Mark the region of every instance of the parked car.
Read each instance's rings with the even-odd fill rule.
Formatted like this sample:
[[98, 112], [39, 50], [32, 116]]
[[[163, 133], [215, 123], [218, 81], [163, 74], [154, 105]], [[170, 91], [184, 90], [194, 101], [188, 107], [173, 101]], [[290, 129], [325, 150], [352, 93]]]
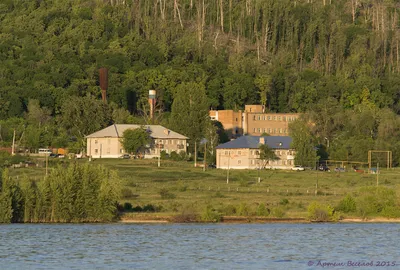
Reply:
[[52, 158], [56, 158], [60, 155], [53, 153], [52, 153], [48, 156]]
[[299, 165], [294, 165], [296, 166], [292, 167], [292, 170], [297, 171], [304, 171], [305, 169], [303, 166]]
[[208, 168], [214, 168], [215, 170], [216, 166], [215, 164], [210, 164], [209, 163]]
[[126, 159], [130, 159], [130, 155], [128, 154], [122, 154], [124, 155], [120, 156], [120, 158]]
[[330, 168], [327, 166], [323, 164], [321, 164], [318, 169], [321, 171], [326, 171], [330, 172]]

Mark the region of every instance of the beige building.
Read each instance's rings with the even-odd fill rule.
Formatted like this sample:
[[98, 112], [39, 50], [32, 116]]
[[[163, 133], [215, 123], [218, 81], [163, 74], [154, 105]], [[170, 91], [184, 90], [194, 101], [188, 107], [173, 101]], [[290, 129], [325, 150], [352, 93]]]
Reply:
[[[138, 125], [124, 124], [115, 124], [108, 127], [87, 136], [86, 135], [87, 143], [87, 155], [96, 158], [117, 158], [124, 154], [125, 154], [121, 141], [124, 131], [128, 129], [132, 129], [141, 128], [142, 126]], [[143, 126], [149, 133], [152, 142], [146, 146], [144, 158], [149, 158], [158, 157], [161, 151], [164, 151], [169, 154], [174, 151], [178, 153], [187, 151], [187, 142], [188, 138], [180, 134], [159, 125], [145, 125]]]
[[211, 119], [221, 122], [224, 127], [232, 137], [236, 137], [242, 135], [250, 135], [259, 136], [264, 133], [274, 136], [289, 136], [289, 123], [295, 120], [300, 116], [296, 113], [265, 113], [265, 108], [261, 105], [246, 105], [244, 111], [222, 110], [212, 110], [208, 113]]
[[278, 169], [290, 169], [294, 167], [294, 162], [295, 150], [291, 148], [292, 137], [287, 136], [243, 136], [231, 141], [217, 146], [216, 149], [216, 162], [217, 168], [226, 169], [257, 169], [264, 166], [260, 160], [259, 146], [262, 144], [267, 144], [275, 153], [279, 160], [269, 161], [265, 164], [265, 168]]

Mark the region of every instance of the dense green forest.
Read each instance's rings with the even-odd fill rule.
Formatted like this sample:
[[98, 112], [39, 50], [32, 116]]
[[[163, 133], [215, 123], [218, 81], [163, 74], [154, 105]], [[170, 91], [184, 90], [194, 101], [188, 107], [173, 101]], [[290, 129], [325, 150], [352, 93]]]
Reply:
[[[400, 153], [399, 137], [400, 123], [397, 115], [400, 111], [399, 5], [397, 0], [147, 0], [3, 0], [0, 4], [0, 138], [2, 145], [10, 145], [15, 128], [18, 143], [32, 149], [45, 146], [82, 147], [84, 136], [111, 123], [146, 123], [148, 89], [156, 89], [158, 95], [157, 122], [172, 127], [196, 140], [210, 132], [209, 124], [200, 120], [195, 134], [188, 134], [188, 128], [173, 122], [183, 115], [181, 110], [190, 110], [191, 102], [186, 108], [173, 103], [178, 99], [182, 105], [185, 88], [200, 89], [194, 96], [204, 108], [195, 110], [206, 111], [210, 108], [225, 109], [241, 109], [246, 104], [265, 104], [271, 112], [305, 112], [314, 125], [309, 131], [317, 143], [324, 145], [328, 153], [338, 159], [366, 159], [367, 149], [386, 149]], [[98, 76], [99, 67], [109, 68], [108, 105], [102, 104]], [[394, 154], [394, 161], [400, 162], [400, 154]], [[187, 119], [191, 121], [204, 116], [198, 115]], [[174, 117], [170, 122], [169, 113]]]

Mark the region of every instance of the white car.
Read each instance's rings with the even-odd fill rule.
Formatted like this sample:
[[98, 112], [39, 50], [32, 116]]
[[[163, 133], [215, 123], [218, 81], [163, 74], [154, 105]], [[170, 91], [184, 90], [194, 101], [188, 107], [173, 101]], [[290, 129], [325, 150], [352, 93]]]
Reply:
[[295, 165], [297, 166], [292, 167], [292, 170], [297, 171], [304, 171], [305, 169], [305, 168], [299, 165]]

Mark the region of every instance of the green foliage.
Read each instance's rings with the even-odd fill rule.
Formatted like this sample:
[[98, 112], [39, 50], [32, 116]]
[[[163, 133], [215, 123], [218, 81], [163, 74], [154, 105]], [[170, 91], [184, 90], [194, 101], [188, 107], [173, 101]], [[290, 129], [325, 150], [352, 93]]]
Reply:
[[279, 157], [275, 154], [274, 150], [270, 148], [267, 144], [261, 144], [259, 147], [260, 152], [260, 156], [259, 159], [261, 160], [261, 164], [262, 164], [261, 168], [265, 168], [269, 163], [271, 161], [279, 160]]
[[3, 175], [2, 187], [0, 195], [0, 222], [6, 223], [9, 222], [104, 222], [114, 220], [117, 216], [117, 202], [120, 192], [119, 185], [119, 181], [115, 173], [98, 166], [71, 164], [68, 168], [59, 167], [51, 172], [48, 177], [38, 183], [25, 179], [21, 186], [8, 177], [7, 169]]
[[148, 144], [150, 143], [151, 139], [149, 133], [142, 127], [143, 128], [130, 129], [124, 130], [122, 138], [121, 143], [125, 151], [125, 152], [130, 153], [136, 154]]
[[220, 222], [222, 219], [222, 214], [220, 213], [210, 205], [207, 205], [204, 209], [200, 216], [201, 221], [206, 222]]
[[399, 207], [395, 190], [389, 188], [383, 187], [364, 187], [359, 189], [358, 195], [356, 199], [357, 205], [357, 212], [363, 217], [380, 215], [389, 217], [398, 215], [398, 211]]
[[283, 218], [285, 215], [286, 214], [284, 208], [282, 207], [275, 207], [273, 208], [272, 209], [270, 215], [277, 218]]
[[318, 160], [315, 147], [316, 145], [316, 141], [306, 121], [302, 119], [299, 119], [289, 124], [289, 129], [293, 140], [292, 144], [292, 148], [296, 149], [295, 160], [295, 164], [305, 166], [313, 167]]
[[256, 211], [256, 215], [259, 216], [268, 216], [270, 214], [270, 210], [266, 208], [265, 204], [262, 203], [258, 205]]
[[284, 206], [288, 204], [289, 204], [289, 200], [286, 198], [284, 198], [280, 200], [279, 204]]
[[337, 221], [339, 219], [338, 215], [331, 206], [322, 204], [317, 202], [312, 202], [308, 207], [308, 219], [312, 221], [323, 222], [333, 221]]
[[335, 209], [337, 210], [345, 213], [354, 212], [356, 211], [356, 202], [354, 198], [349, 194], [347, 194], [345, 198], [341, 200]]
[[240, 216], [249, 216], [250, 214], [250, 208], [247, 204], [243, 202], [244, 203], [240, 203], [240, 204], [237, 208], [237, 209], [236, 213]]

